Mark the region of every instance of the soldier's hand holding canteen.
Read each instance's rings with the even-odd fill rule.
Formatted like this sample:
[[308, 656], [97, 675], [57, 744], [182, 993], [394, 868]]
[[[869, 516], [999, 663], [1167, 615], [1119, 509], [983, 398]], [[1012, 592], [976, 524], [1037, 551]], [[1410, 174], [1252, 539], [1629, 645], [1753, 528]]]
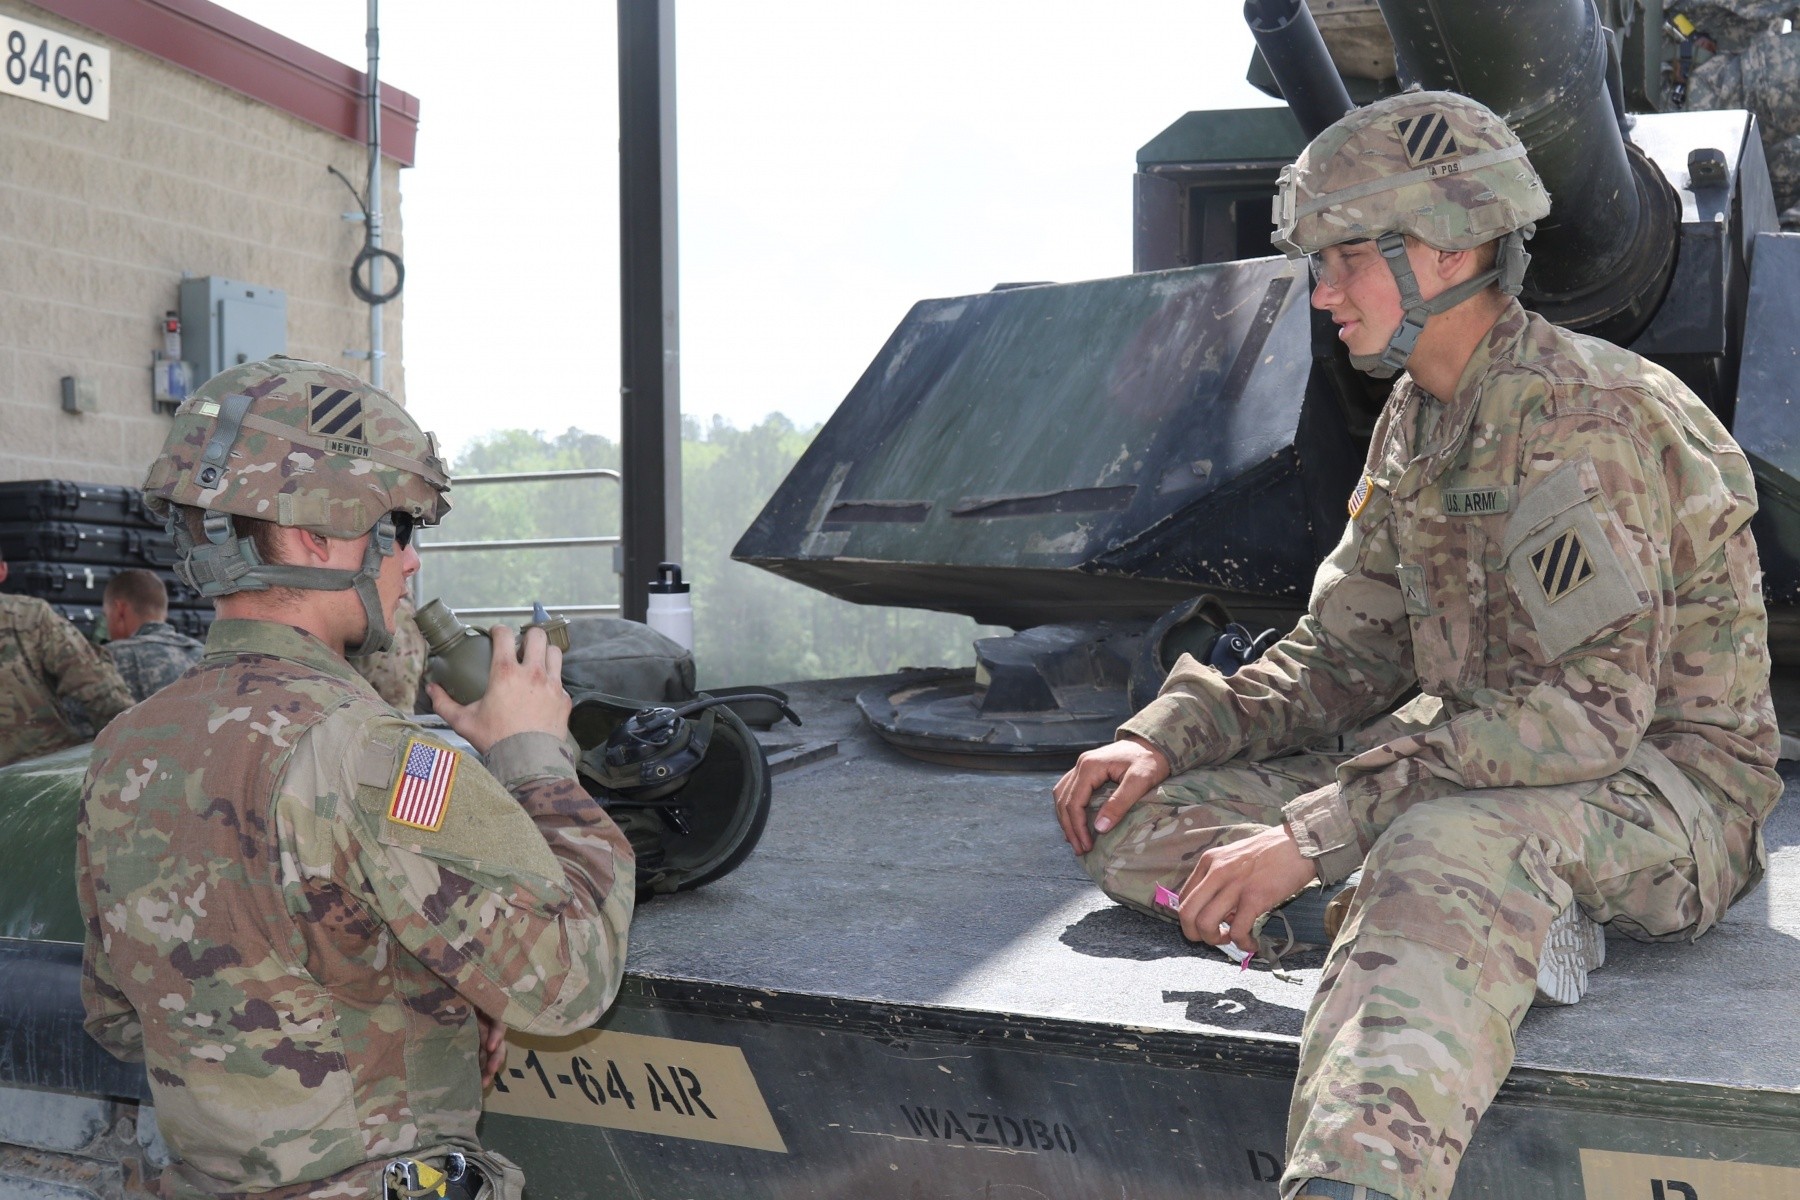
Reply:
[[572, 703], [560, 679], [562, 651], [549, 642], [542, 628], [527, 628], [521, 643], [511, 627], [496, 624], [490, 631], [493, 647], [488, 686], [481, 700], [469, 705], [459, 705], [435, 682], [427, 686], [435, 710], [460, 735], [483, 754], [504, 738], [523, 732], [543, 732], [566, 738]]

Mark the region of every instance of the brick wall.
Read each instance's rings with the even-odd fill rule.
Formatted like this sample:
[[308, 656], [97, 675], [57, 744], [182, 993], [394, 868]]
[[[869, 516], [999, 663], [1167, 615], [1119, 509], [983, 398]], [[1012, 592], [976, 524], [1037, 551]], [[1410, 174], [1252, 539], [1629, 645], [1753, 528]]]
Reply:
[[[366, 372], [366, 365], [343, 354], [368, 344], [368, 309], [348, 290], [347, 269], [361, 243], [362, 226], [340, 217], [355, 207], [346, 188], [326, 170], [332, 164], [361, 185], [368, 173], [361, 146], [19, 0], [0, 0], [0, 12], [111, 50], [110, 120], [104, 121], [0, 93], [0, 480], [47, 477], [137, 485], [163, 439], [169, 420], [151, 407], [150, 368], [164, 313], [175, 308], [182, 274], [215, 275], [280, 289], [287, 293], [288, 353]], [[404, 400], [400, 363], [402, 300], [386, 305], [384, 385]], [[402, 253], [397, 163], [384, 162], [384, 245]], [[69, 374], [91, 381], [98, 389], [99, 411], [74, 415], [62, 411], [60, 379]]]

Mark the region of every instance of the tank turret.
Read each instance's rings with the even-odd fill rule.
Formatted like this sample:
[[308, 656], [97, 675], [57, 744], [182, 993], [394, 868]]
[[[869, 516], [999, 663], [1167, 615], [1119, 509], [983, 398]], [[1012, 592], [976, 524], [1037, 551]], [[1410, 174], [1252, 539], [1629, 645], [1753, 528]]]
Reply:
[[[1342, 530], [1344, 489], [1354, 477], [1386, 388], [1353, 372], [1331, 332], [1308, 308], [1305, 269], [1269, 256], [1270, 206], [1278, 170], [1345, 107], [1414, 84], [1466, 93], [1502, 114], [1521, 136], [1553, 199], [1553, 213], [1537, 227], [1523, 301], [1552, 320], [1626, 345], [1678, 374], [1737, 432], [1759, 473], [1764, 511], [1757, 521], [1779, 656], [1800, 658], [1800, 436], [1791, 436], [1785, 385], [1795, 351], [1794, 282], [1755, 116], [1745, 111], [1674, 112], [1662, 64], [1683, 61], [1633, 7], [1553, 0], [1514, 4], [1251, 0], [1244, 11], [1261, 49], [1250, 76], [1292, 107], [1187, 114], [1138, 152], [1133, 276], [920, 302], [901, 325], [738, 545], [733, 556], [857, 602], [938, 608], [1021, 629], [1050, 622], [1149, 620], [1180, 598], [1212, 592], [1249, 624], [1281, 624], [1302, 608], [1314, 567]], [[1311, 14], [1329, 15], [1334, 44], [1324, 44]], [[1379, 15], [1391, 37], [1391, 58], [1378, 43]]]

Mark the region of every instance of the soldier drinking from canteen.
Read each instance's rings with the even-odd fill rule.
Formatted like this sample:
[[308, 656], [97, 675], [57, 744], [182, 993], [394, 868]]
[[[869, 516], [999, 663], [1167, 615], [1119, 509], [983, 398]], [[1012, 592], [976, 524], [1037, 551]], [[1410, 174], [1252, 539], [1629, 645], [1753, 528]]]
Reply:
[[161, 1131], [180, 1161], [163, 1174], [164, 1196], [355, 1197], [519, 1197], [519, 1170], [475, 1140], [483, 1086], [500, 1064], [502, 1028], [560, 1035], [590, 1026], [617, 993], [634, 899], [634, 863], [625, 837], [576, 781], [558, 651], [541, 632], [496, 628], [488, 692], [466, 707], [433, 689], [436, 708], [482, 758], [448, 744], [383, 702], [345, 659], [386, 645], [396, 604], [419, 563], [411, 534], [446, 511], [449, 482], [433, 441], [388, 395], [332, 367], [277, 357], [227, 369], [184, 402], [145, 483], [146, 504], [167, 519], [181, 555], [177, 570], [218, 608], [200, 664], [107, 729], [96, 743], [78, 829], [79, 900], [87, 926], [83, 991], [89, 1033], [119, 1057], [145, 1062]]

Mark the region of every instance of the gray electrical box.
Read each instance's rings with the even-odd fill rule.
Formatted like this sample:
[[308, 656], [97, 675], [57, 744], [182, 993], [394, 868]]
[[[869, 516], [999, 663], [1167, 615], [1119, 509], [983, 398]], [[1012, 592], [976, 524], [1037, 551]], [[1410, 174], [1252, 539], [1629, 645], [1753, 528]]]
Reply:
[[286, 296], [282, 290], [213, 276], [182, 279], [178, 297], [183, 359], [189, 363], [194, 388], [227, 367], [286, 351]]

